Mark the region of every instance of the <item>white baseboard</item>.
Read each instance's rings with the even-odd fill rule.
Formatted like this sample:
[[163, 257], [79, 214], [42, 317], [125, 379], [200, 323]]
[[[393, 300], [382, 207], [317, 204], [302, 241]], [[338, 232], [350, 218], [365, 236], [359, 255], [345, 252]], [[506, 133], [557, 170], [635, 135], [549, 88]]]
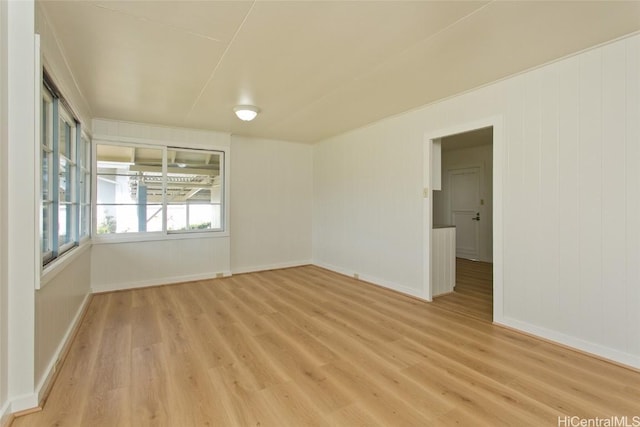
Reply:
[[[420, 290], [398, 285], [392, 282], [371, 276], [364, 274], [359, 273], [358, 281], [359, 280], [373, 284], [414, 297], [427, 301], [428, 301]], [[354, 271], [321, 262], [314, 261], [313, 265], [353, 278], [354, 276]]]
[[311, 260], [303, 260], [301, 261], [295, 261], [280, 263], [248, 267], [244, 267], [236, 268], [232, 270], [233, 274], [239, 274], [256, 272], [288, 268], [297, 267], [313, 264]]
[[80, 325], [80, 322], [89, 302], [92, 294], [88, 292], [77, 311], [71, 323], [68, 327], [63, 338], [59, 344], [50, 361], [42, 377], [38, 383], [35, 390], [38, 398], [38, 404], [44, 400], [45, 394], [49, 388], [51, 382], [54, 378], [66, 348], [70, 345], [75, 332]]
[[12, 415], [9, 409], [10, 409], [10, 403], [11, 402], [7, 401], [0, 407], [0, 427], [4, 427], [9, 425], [8, 424], [12, 416]]
[[39, 402], [37, 393], [34, 393], [18, 396], [12, 399], [11, 400], [9, 408], [9, 411], [11, 415], [19, 412], [33, 409], [38, 407], [40, 402]]
[[504, 316], [499, 322], [494, 318], [494, 323], [527, 333], [559, 344], [609, 360], [613, 362], [631, 367], [635, 369], [640, 369], [640, 356], [627, 353], [564, 334], [559, 332], [534, 325], [515, 319]]
[[92, 286], [92, 293], [99, 293], [108, 292], [131, 289], [148, 287], [172, 284], [200, 280], [207, 280], [216, 278], [219, 273], [223, 273], [223, 277], [228, 277], [232, 275], [231, 271], [224, 271], [222, 272], [211, 272], [193, 275], [177, 276], [173, 277], [157, 278], [148, 280], [119, 283], [95, 285]]

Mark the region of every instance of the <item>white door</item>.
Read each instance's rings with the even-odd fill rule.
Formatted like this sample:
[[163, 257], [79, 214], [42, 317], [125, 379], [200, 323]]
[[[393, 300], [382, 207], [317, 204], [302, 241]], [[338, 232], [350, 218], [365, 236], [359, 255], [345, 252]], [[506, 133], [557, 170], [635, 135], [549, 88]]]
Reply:
[[449, 170], [449, 177], [451, 217], [452, 224], [456, 226], [456, 257], [471, 259], [475, 260], [479, 258], [479, 250], [480, 246], [479, 241], [480, 235], [479, 231], [480, 213], [480, 168], [470, 168], [468, 169]]

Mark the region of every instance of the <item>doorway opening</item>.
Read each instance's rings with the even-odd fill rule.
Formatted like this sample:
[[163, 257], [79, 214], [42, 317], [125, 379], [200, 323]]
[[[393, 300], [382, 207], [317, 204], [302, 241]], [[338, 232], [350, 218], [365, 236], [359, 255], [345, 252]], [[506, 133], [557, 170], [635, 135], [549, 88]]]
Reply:
[[497, 196], [494, 186], [500, 171], [496, 166], [496, 136], [500, 136], [499, 121], [482, 125], [439, 134], [426, 140], [425, 160], [428, 160], [430, 192], [425, 191], [426, 196], [430, 195], [427, 225], [428, 247], [426, 264], [430, 267], [425, 279], [429, 282], [428, 295], [441, 307], [486, 321], [494, 321], [501, 317], [502, 286], [496, 287], [494, 277], [502, 277], [494, 267], [501, 265], [501, 247], [495, 244], [495, 237], [500, 236], [501, 224], [496, 224], [494, 211], [500, 200], [499, 187]]

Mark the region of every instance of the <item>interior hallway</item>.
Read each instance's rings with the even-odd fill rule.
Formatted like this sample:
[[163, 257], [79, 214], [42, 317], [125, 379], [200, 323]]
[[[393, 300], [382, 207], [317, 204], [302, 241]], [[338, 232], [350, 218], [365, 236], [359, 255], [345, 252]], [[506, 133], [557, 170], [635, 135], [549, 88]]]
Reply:
[[456, 283], [454, 292], [433, 298], [435, 305], [439, 307], [444, 308], [482, 320], [491, 322], [493, 319], [493, 264], [484, 262], [473, 261], [461, 258], [456, 258]]

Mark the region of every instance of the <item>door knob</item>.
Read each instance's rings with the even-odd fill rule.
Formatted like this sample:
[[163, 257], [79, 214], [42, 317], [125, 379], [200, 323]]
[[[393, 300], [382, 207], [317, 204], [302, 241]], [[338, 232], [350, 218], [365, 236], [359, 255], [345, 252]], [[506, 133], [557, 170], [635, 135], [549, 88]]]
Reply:
[[477, 212], [475, 217], [471, 219], [477, 221], [481, 220], [480, 219], [480, 215], [479, 212]]

